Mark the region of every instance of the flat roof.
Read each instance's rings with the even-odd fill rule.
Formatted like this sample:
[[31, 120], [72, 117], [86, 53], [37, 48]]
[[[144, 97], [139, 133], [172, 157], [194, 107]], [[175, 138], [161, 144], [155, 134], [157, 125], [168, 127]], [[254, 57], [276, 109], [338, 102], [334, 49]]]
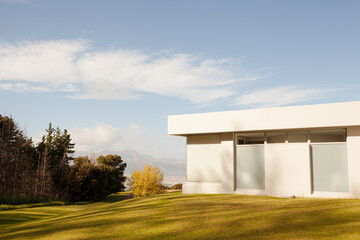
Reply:
[[351, 102], [311, 105], [283, 107], [279, 107], [245, 110], [217, 112], [194, 114], [176, 115], [168, 116], [168, 134], [173, 135], [184, 135], [229, 132], [254, 131], [276, 130], [285, 129], [300, 129], [315, 128], [360, 126], [360, 101], [355, 102]]

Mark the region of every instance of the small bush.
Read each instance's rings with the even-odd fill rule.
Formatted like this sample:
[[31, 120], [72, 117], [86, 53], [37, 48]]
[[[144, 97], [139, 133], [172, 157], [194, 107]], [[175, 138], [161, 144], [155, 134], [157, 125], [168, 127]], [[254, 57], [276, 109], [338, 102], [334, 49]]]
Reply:
[[137, 170], [133, 172], [132, 177], [132, 190], [135, 197], [140, 197], [153, 195], [158, 194], [162, 192], [162, 185], [161, 183], [163, 179], [163, 175], [161, 173], [159, 168], [155, 166], [151, 166], [147, 164], [146, 164], [143, 170]]
[[40, 196], [21, 194], [17, 193], [13, 194], [7, 193], [1, 193], [0, 196], [0, 204], [13, 205], [31, 204], [38, 203], [50, 202], [51, 200], [49, 197], [45, 196]]
[[170, 190], [171, 188], [170, 187], [166, 185], [162, 185], [162, 190]]
[[178, 183], [174, 185], [170, 188], [173, 190], [182, 190], [182, 184], [180, 183]]
[[8, 210], [13, 209], [28, 208], [38, 207], [53, 206], [58, 206], [67, 205], [67, 203], [58, 201], [50, 201], [48, 202], [36, 203], [24, 204], [18, 205], [0, 204], [0, 210]]

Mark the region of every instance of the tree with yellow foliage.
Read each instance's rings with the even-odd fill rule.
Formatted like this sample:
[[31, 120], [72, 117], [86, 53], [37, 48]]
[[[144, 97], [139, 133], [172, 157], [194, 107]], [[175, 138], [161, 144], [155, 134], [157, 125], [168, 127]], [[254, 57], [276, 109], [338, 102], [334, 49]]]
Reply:
[[132, 175], [132, 187], [133, 195], [136, 197], [150, 196], [153, 195], [158, 194], [162, 191], [162, 187], [161, 183], [163, 179], [163, 175], [161, 173], [159, 168], [155, 166], [152, 166], [148, 164], [146, 164], [143, 170], [135, 170]]

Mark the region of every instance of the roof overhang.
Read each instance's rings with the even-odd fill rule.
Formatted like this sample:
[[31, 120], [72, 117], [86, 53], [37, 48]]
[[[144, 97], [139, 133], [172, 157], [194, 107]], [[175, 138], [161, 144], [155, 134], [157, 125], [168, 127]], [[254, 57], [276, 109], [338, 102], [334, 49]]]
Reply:
[[301, 106], [279, 107], [234, 111], [217, 112], [196, 114], [174, 115], [168, 117], [168, 134], [181, 136], [195, 134], [231, 132], [276, 130], [285, 129], [298, 129], [321, 128], [360, 126], [360, 102], [347, 102], [343, 103], [322, 104]]

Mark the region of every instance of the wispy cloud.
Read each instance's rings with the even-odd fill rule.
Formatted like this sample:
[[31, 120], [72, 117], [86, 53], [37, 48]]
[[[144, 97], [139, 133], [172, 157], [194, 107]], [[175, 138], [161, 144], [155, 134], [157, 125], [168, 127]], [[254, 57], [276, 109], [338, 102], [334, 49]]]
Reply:
[[[17, 92], [50, 92], [53, 90], [45, 86], [33, 84], [25, 83], [21, 82], [13, 83], [9, 82], [11, 83], [0, 83], [0, 89], [8, 91]], [[65, 88], [63, 89], [58, 90], [62, 92], [66, 92], [68, 91]]]
[[[199, 106], [221, 101], [232, 102], [236, 95], [235, 105], [279, 105], [292, 103], [322, 96], [328, 91], [321, 91], [309, 89], [298, 90], [290, 87], [281, 87], [270, 90], [258, 90], [241, 96], [242, 88], [247, 83], [263, 79], [269, 74], [269, 70], [253, 69], [245, 67], [243, 59], [226, 58], [222, 59], [212, 59], [197, 55], [121, 49], [95, 49], [90, 41], [79, 39], [81, 40], [69, 40], [26, 42], [11, 44], [0, 42], [0, 89], [10, 91], [67, 92], [67, 96], [75, 98], [132, 100], [141, 98], [148, 93], [184, 99], [192, 102]], [[282, 101], [270, 95], [277, 92], [285, 94]], [[264, 103], [256, 97], [261, 95], [266, 99]]]
[[82, 151], [109, 149], [114, 146], [118, 146], [122, 140], [122, 135], [120, 130], [110, 125], [105, 124], [101, 123], [97, 123], [93, 128], [84, 128], [74, 127], [68, 130], [72, 137], [73, 142], [76, 143], [76, 149]]
[[[106, 98], [129, 99], [139, 98], [143, 93], [153, 93], [168, 96], [176, 97], [189, 100], [195, 103], [201, 103], [226, 98], [236, 93], [230, 87], [235, 83], [241, 81], [249, 81], [243, 76], [234, 76], [234, 73], [226, 67], [234, 63], [232, 59], [203, 59], [197, 56], [183, 54], [151, 53], [118, 49], [113, 51], [85, 53], [76, 63], [88, 90], [86, 97]], [[237, 67], [241, 67], [238, 63]]]
[[334, 89], [328, 89], [304, 88], [293, 86], [283, 86], [269, 89], [265, 89], [257, 90], [245, 94], [235, 99], [234, 104], [235, 105], [257, 106], [264, 107], [269, 107], [287, 105], [301, 102], [309, 100], [318, 99], [324, 97], [329, 93], [337, 90]]
[[26, 4], [31, 2], [28, 0], [0, 0], [0, 3], [9, 3], [22, 4]]
[[9, 44], [0, 42], [0, 80], [23, 81], [33, 83], [42, 83], [43, 85], [58, 86], [67, 83], [79, 82], [79, 75], [75, 65], [76, 59], [80, 53], [90, 48], [88, 44], [85, 40], [67, 41], [61, 40], [59, 41], [22, 42], [17, 44]]
[[56, 41], [22, 42], [16, 44], [0, 43], [0, 80], [6, 83], [18, 81], [41, 84], [45, 87], [54, 91], [60, 88], [65, 84], [71, 84], [80, 86], [78, 93], [72, 97], [103, 99], [136, 99], [147, 93], [151, 93], [180, 98], [189, 100], [197, 104], [202, 104], [210, 101], [219, 100], [230, 97], [236, 93], [233, 88], [234, 84], [262, 79], [263, 75], [246, 70], [240, 59], [210, 59], [195, 55], [185, 54], [174, 54], [166, 52], [151, 52], [135, 50], [116, 49], [108, 50], [93, 50], [90, 42], [83, 40], [60, 40]]

